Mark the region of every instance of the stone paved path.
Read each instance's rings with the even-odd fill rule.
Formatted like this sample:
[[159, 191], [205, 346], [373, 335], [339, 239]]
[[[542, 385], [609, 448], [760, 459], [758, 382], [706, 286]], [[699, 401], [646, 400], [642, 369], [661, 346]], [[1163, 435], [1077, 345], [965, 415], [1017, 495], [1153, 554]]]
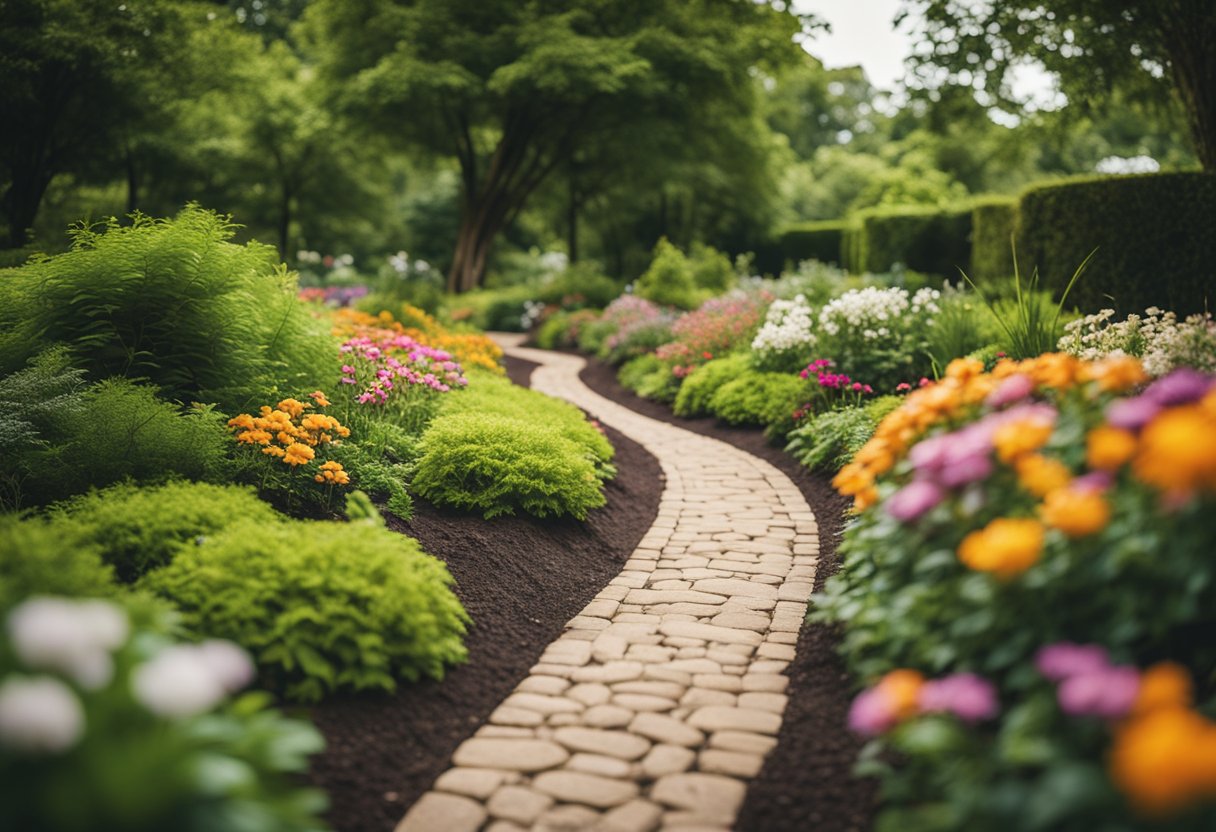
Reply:
[[786, 675], [811, 591], [818, 554], [817, 521], [797, 488], [773, 466], [729, 445], [640, 415], [594, 393], [578, 379], [582, 358], [518, 347], [519, 339], [501, 338], [508, 353], [540, 364], [531, 377], [534, 389], [571, 401], [646, 447], [659, 461], [667, 479], [657, 518], [621, 571], [573, 620], [484, 726], [455, 750], [451, 765], [398, 825], [397, 832], [515, 832], [522, 829], [642, 832], [659, 829], [726, 830], [732, 826], [747, 787], [776, 741], [786, 703]]

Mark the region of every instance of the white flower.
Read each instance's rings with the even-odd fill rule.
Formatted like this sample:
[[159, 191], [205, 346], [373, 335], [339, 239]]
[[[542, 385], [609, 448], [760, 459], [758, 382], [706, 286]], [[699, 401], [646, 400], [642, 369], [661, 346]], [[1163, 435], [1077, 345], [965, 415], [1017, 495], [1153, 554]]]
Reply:
[[113, 663], [109, 653], [124, 643], [130, 630], [126, 615], [119, 607], [104, 601], [74, 601], [58, 598], [40, 597], [28, 600], [10, 611], [7, 622], [10, 639], [20, 660], [29, 667], [60, 672], [70, 677], [84, 688], [97, 689], [107, 684], [113, 673]]
[[244, 688], [254, 679], [254, 665], [248, 653], [242, 648], [230, 641], [213, 639], [203, 642], [197, 646], [198, 656], [219, 681], [226, 692], [233, 693]]
[[59, 680], [47, 676], [37, 677], [10, 677], [0, 684], [0, 745], [19, 751], [41, 753], [54, 753], [64, 751], [74, 746], [84, 734], [85, 719], [82, 705], [74, 692]]
[[136, 699], [151, 712], [164, 718], [185, 718], [209, 711], [225, 698], [226, 692], [224, 682], [197, 645], [180, 645], [164, 649], [150, 660], [137, 667], [132, 674], [132, 690]]
[[800, 294], [789, 300], [776, 300], [770, 306], [767, 312], [765, 321], [752, 342], [752, 349], [759, 352], [776, 352], [789, 350], [813, 344], [815, 339], [812, 329], [812, 311], [804, 296]]

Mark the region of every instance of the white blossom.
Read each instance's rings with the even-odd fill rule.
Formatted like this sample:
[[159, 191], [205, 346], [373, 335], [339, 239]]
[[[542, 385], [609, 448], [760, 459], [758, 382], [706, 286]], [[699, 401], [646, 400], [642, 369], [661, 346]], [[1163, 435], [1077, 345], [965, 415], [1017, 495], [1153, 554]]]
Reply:
[[164, 718], [185, 718], [209, 711], [223, 700], [227, 693], [224, 682], [197, 645], [179, 645], [164, 649], [151, 659], [135, 668], [131, 678], [132, 691], [136, 699], [151, 712]]
[[61, 681], [48, 676], [34, 677], [10, 677], [0, 684], [0, 745], [17, 751], [40, 753], [55, 753], [70, 749], [79, 741], [85, 731], [85, 718], [83, 708], [75, 693]]
[[254, 676], [254, 666], [248, 652], [232, 642], [224, 640], [212, 639], [200, 643], [197, 648], [200, 659], [216, 677], [226, 692], [233, 693], [242, 689], [252, 681]]
[[122, 609], [106, 601], [75, 601], [57, 598], [40, 597], [28, 600], [11, 611], [7, 621], [9, 635], [16, 653], [20, 660], [29, 667], [63, 673], [85, 688], [96, 689], [105, 686], [113, 675], [113, 663], [109, 653], [125, 643], [129, 630], [128, 619]]
[[1114, 321], [1114, 309], [1104, 309], [1095, 314], [1075, 320], [1065, 326], [1065, 334], [1058, 343], [1059, 349], [1086, 360], [1127, 355], [1139, 357], [1147, 374], [1156, 377], [1164, 375], [1177, 367], [1186, 366], [1205, 372], [1216, 372], [1216, 323], [1210, 313], [1192, 315], [1180, 322], [1174, 312], [1165, 312], [1156, 307], [1148, 307], [1143, 316], [1131, 313], [1124, 321]]
[[780, 352], [812, 345], [815, 339], [812, 329], [812, 310], [804, 295], [799, 294], [790, 300], [776, 300], [770, 306], [767, 312], [765, 321], [752, 342], [752, 349], [758, 352]]

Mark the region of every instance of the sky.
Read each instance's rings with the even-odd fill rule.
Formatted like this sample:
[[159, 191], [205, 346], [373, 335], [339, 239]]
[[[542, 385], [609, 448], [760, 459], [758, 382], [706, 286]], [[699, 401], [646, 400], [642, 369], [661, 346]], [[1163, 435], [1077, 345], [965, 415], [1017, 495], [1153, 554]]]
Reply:
[[[829, 69], [861, 64], [872, 84], [881, 89], [889, 90], [905, 78], [906, 72], [904, 61], [912, 51], [913, 43], [909, 20], [897, 31], [892, 22], [902, 4], [901, 0], [794, 0], [793, 6], [798, 12], [812, 13], [831, 24], [831, 32], [819, 32], [803, 46]], [[1015, 94], [1028, 97], [1047, 108], [1063, 103], [1053, 91], [1052, 78], [1045, 70], [1032, 66], [1018, 68], [1013, 87]]]

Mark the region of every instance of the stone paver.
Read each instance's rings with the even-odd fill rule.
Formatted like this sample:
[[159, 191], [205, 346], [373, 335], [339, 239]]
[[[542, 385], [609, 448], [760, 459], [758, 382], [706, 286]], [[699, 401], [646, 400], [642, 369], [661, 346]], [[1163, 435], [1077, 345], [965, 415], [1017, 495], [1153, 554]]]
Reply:
[[818, 564], [818, 531], [814, 515], [796, 487], [770, 464], [724, 443], [643, 416], [595, 394], [577, 379], [584, 360], [573, 356], [519, 348], [517, 336], [498, 336], [506, 351], [539, 364], [532, 374], [533, 389], [570, 401], [641, 444], [658, 459], [666, 480], [656, 519], [620, 572], [544, 651], [530, 673], [496, 709], [487, 723], [455, 750], [451, 767], [407, 813], [396, 832], [506, 832], [513, 829], [643, 832], [659, 829], [729, 830], [752, 780], [775, 745], [787, 699], [785, 670], [791, 661]]

